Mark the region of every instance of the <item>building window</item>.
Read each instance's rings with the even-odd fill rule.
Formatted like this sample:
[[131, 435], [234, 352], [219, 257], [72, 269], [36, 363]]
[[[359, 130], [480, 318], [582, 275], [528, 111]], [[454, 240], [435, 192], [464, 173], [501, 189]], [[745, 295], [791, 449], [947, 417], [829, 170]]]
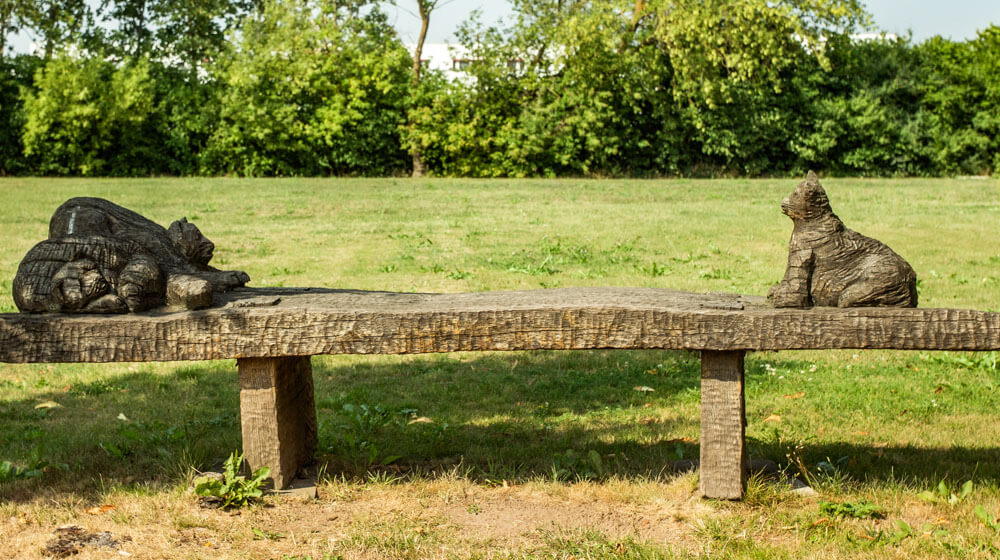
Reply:
[[467, 70], [472, 63], [472, 60], [466, 59], [453, 59], [453, 70], [458, 71], [463, 71]]

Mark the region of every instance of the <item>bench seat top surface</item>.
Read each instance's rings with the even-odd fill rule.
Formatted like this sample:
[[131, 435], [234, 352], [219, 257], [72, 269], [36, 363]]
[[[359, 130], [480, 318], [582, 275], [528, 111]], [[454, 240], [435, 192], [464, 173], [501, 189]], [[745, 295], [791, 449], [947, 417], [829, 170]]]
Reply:
[[0, 314], [0, 362], [127, 362], [350, 354], [615, 348], [620, 349], [761, 350], [869, 348], [920, 350], [1000, 350], [1000, 313], [957, 309], [850, 308], [774, 309], [762, 297], [720, 293], [701, 294], [654, 288], [573, 288], [527, 291], [438, 294], [382, 292], [312, 288], [242, 288], [218, 296], [212, 308], [194, 311], [156, 310], [144, 313], [116, 315]]

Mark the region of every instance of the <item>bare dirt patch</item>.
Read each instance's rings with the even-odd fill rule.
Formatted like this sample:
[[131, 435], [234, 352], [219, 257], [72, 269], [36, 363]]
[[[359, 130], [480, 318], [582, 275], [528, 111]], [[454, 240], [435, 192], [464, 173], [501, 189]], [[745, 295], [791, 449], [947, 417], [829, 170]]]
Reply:
[[320, 499], [311, 500], [289, 497], [271, 497], [262, 505], [236, 512], [200, 508], [194, 495], [175, 493], [166, 504], [161, 497], [120, 494], [106, 497], [111, 508], [95, 515], [78, 506], [57, 519], [43, 513], [50, 505], [39, 503], [26, 506], [3, 524], [0, 535], [12, 557], [29, 559], [52, 557], [45, 547], [58, 527], [73, 523], [88, 534], [108, 533], [119, 540], [117, 548], [81, 546], [72, 558], [249, 558], [253, 559], [354, 558], [501, 556], [537, 549], [554, 535], [599, 534], [614, 542], [625, 539], [680, 551], [693, 550], [692, 525], [700, 518], [717, 512], [694, 496], [692, 483], [682, 478], [669, 484], [604, 483], [554, 484], [541, 483], [510, 486], [480, 486], [461, 479], [382, 484], [334, 483], [320, 486]]

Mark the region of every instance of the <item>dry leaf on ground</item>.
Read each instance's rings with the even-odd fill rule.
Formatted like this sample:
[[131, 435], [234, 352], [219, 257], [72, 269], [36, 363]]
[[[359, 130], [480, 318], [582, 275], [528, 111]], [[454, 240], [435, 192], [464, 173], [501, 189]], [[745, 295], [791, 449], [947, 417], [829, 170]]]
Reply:
[[106, 504], [100, 506], [96, 506], [86, 509], [85, 512], [92, 515], [97, 515], [105, 513], [111, 510], [115, 509], [115, 506]]

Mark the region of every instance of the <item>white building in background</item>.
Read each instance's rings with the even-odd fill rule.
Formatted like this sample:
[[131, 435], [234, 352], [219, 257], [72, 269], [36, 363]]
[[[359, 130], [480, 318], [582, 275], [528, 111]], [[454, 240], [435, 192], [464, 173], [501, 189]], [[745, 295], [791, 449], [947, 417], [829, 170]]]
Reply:
[[894, 33], [872, 32], [866, 32], [864, 33], [858, 33], [850, 35], [850, 38], [854, 41], [862, 42], [865, 41], [882, 41], [893, 42], [899, 39], [898, 35]]
[[[463, 79], [467, 76], [465, 70], [472, 61], [471, 56], [463, 46], [446, 43], [424, 43], [421, 55], [421, 61], [426, 69], [441, 71], [449, 80], [458, 79]], [[415, 48], [415, 44], [406, 45], [407, 50], [412, 54]]]
[[[425, 68], [441, 71], [448, 80], [465, 80], [469, 78], [466, 70], [475, 60], [472, 55], [467, 49], [460, 45], [445, 43], [425, 43], [422, 50], [421, 58]], [[521, 69], [522, 61], [518, 59], [508, 61], [508, 67], [515, 69]], [[412, 54], [415, 48], [414, 44], [406, 45], [407, 50]]]

